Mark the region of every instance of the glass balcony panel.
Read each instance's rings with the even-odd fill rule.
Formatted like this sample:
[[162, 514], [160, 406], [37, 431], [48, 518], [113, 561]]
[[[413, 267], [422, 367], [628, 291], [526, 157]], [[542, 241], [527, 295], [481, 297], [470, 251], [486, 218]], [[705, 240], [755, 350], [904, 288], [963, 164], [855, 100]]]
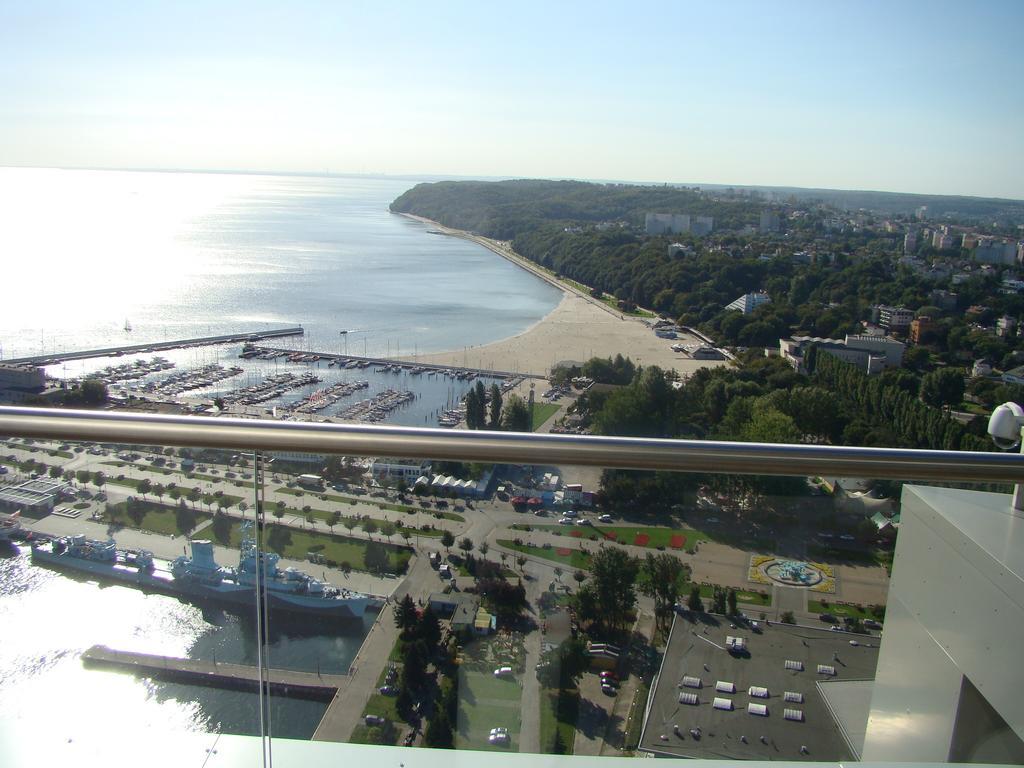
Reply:
[[11, 541], [0, 549], [0, 613], [6, 632], [0, 651], [0, 708], [30, 733], [43, 729], [55, 739], [71, 741], [85, 734], [153, 734], [163, 740], [170, 733], [188, 734], [188, 744], [212, 744], [211, 736], [220, 733], [260, 735], [259, 696], [256, 675], [255, 590], [238, 587], [231, 576], [205, 568], [212, 561], [229, 568], [238, 564], [238, 529], [244, 519], [252, 524], [255, 507], [251, 462], [229, 461], [234, 451], [11, 438], [0, 443], [0, 506]]
[[[900, 669], [884, 656], [882, 636], [890, 618], [908, 638], [922, 580], [934, 579], [957, 597], [956, 584], [926, 555], [934, 531], [966, 530], [963, 516], [1001, 521], [1009, 506], [1010, 485], [617, 470], [567, 465], [551, 466], [291, 453], [204, 452], [185, 470], [181, 452], [10, 438], [0, 452], [8, 483], [51, 471], [28, 460], [104, 476], [71, 474], [80, 515], [23, 515], [23, 527], [39, 533], [114, 536], [119, 548], [147, 546], [161, 559], [189, 553], [180, 527], [211, 540], [218, 564], [235, 566], [246, 522], [263, 550], [267, 611], [261, 634], [255, 604], [241, 612], [121, 586], [108, 587], [32, 565], [24, 547], [5, 558], [0, 607], [10, 626], [46, 627], [0, 649], [5, 675], [0, 694], [26, 723], [57, 723], [69, 734], [105, 725], [115, 710], [118, 725], [226, 739], [223, 757], [261, 753], [260, 732], [276, 738], [283, 759], [311, 741], [309, 756], [348, 743], [601, 756], [640, 755], [831, 762], [872, 757], [872, 729], [882, 725], [874, 759], [895, 748], [885, 733], [923, 731], [940, 713], [883, 716], [894, 685], [906, 687]], [[262, 712], [257, 694], [84, 666], [80, 654], [92, 645], [264, 669], [270, 680]], [[960, 755], [1013, 756], [1017, 743], [992, 686], [945, 669], [951, 710], [985, 711], [986, 731], [975, 733], [956, 717], [944, 726]], [[915, 550], [894, 565], [905, 503], [912, 505]], [[141, 524], [131, 519], [127, 496], [146, 504]], [[903, 593], [895, 610], [889, 604], [894, 571]], [[942, 604], [921, 606], [929, 621], [942, 616]], [[97, 688], [110, 707], [94, 707]], [[971, 646], [971, 632], [953, 640]]]

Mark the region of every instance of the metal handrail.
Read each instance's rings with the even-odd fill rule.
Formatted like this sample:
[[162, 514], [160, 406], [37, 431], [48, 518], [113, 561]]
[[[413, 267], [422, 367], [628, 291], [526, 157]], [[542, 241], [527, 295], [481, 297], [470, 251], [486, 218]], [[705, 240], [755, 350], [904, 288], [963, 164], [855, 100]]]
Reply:
[[389, 426], [283, 422], [263, 420], [12, 407], [0, 407], [0, 435], [98, 442], [317, 453], [552, 465], [582, 465], [615, 468], [739, 474], [810, 476], [816, 475], [960, 482], [1024, 482], [1024, 456], [1016, 453], [967, 452], [611, 437], [537, 434], [412, 428]]

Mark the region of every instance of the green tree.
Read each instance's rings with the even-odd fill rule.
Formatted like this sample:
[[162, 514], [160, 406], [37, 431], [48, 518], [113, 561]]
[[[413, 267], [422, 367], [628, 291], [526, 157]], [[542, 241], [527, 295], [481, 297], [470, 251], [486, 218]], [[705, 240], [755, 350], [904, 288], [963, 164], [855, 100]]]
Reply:
[[383, 520], [380, 526], [380, 531], [390, 542], [390, 538], [396, 533], [397, 527], [394, 522], [387, 520]]
[[478, 420], [478, 408], [479, 404], [477, 398], [477, 394], [475, 389], [470, 389], [465, 396], [464, 401], [466, 412], [466, 420], [467, 428], [471, 430], [481, 429], [481, 425]]
[[635, 604], [636, 598], [634, 587], [639, 568], [637, 561], [619, 548], [606, 547], [596, 552], [591, 561], [592, 583], [603, 611], [602, 623], [612, 628], [622, 627]]
[[791, 624], [791, 625], [796, 623], [794, 613], [791, 611], [784, 611], [780, 616], [780, 622], [786, 624]]
[[465, 537], [459, 541], [459, 548], [463, 550], [464, 554], [468, 556], [470, 552], [474, 549], [474, 543], [471, 538]]
[[390, 566], [390, 562], [387, 551], [383, 544], [373, 541], [368, 541], [364, 553], [364, 561], [367, 569], [373, 572], [384, 572], [389, 570]]
[[437, 616], [428, 605], [420, 616], [416, 631], [417, 636], [426, 643], [432, 654], [436, 652], [442, 633], [442, 629]]
[[151, 492], [152, 488], [152, 482], [147, 478], [140, 481], [137, 486], [137, 490], [143, 497], [145, 500], [146, 495]]
[[516, 562], [522, 572], [527, 562], [527, 558], [523, 555], [518, 555], [516, 558]]
[[960, 404], [963, 399], [965, 387], [964, 378], [962, 372], [949, 368], [941, 368], [924, 375], [921, 380], [920, 396], [922, 401], [934, 407], [952, 406]]
[[231, 520], [227, 515], [222, 512], [218, 512], [214, 517], [211, 524], [211, 528], [214, 539], [222, 545], [226, 545], [230, 543]]
[[445, 547], [446, 553], [448, 552], [451, 546], [455, 544], [455, 537], [450, 531], [446, 530], [441, 533], [440, 541], [441, 545]]
[[447, 714], [442, 708], [438, 708], [430, 719], [424, 732], [424, 746], [441, 749], [455, 749], [453, 728]]
[[197, 517], [195, 511], [191, 509], [182, 501], [176, 509], [175, 522], [177, 531], [182, 535], [186, 535], [197, 525]]
[[656, 556], [648, 552], [640, 567], [642, 577], [641, 586], [643, 593], [655, 599], [655, 615], [663, 625], [667, 623], [673, 612], [674, 607], [678, 599], [679, 582], [687, 570], [683, 563], [676, 557], [667, 553], [662, 553]]
[[280, 555], [284, 555], [286, 548], [292, 544], [291, 530], [286, 526], [277, 524], [273, 524], [269, 526], [266, 538], [266, 546], [273, 551]]
[[485, 540], [479, 545], [478, 550], [483, 558], [486, 559], [486, 556], [489, 551], [489, 546]]
[[368, 518], [362, 522], [361, 528], [365, 531], [370, 537], [379, 530], [377, 523], [372, 519]]
[[129, 496], [126, 501], [125, 506], [126, 512], [136, 528], [142, 527], [141, 526], [146, 514], [145, 506], [133, 496]]
[[275, 505], [275, 509], [273, 511], [273, 515], [279, 520], [283, 519], [284, 513], [285, 515], [286, 504], [283, 500], [279, 500]]
[[395, 626], [400, 630], [403, 637], [407, 637], [417, 626], [419, 619], [417, 608], [415, 603], [410, 595], [406, 594], [400, 601], [396, 602], [393, 608]]
[[727, 600], [728, 615], [736, 616], [738, 612], [737, 605], [737, 594], [735, 589], [728, 589]]
[[518, 432], [531, 432], [531, 423], [529, 410], [524, 400], [520, 397], [512, 394], [504, 408], [503, 421], [504, 430]]
[[341, 520], [341, 514], [336, 510], [330, 514], [327, 522], [329, 527], [333, 533], [333, 529]]
[[490, 400], [489, 407], [490, 411], [489, 426], [491, 430], [497, 430], [501, 428], [502, 397], [500, 389], [496, 383], [492, 383], [490, 390]]
[[700, 593], [700, 587], [695, 585], [691, 589], [687, 603], [687, 606], [690, 611], [699, 613], [703, 612], [704, 608]]

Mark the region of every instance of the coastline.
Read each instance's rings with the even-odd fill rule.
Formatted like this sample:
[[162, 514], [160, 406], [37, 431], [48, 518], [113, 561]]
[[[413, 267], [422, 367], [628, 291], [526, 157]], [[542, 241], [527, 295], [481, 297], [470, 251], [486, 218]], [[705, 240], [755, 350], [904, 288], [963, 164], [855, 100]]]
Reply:
[[657, 337], [640, 319], [619, 312], [579, 290], [560, 283], [503, 244], [477, 235], [447, 227], [423, 217], [404, 213], [398, 214], [435, 228], [438, 233], [470, 240], [540, 277], [563, 292], [563, 298], [552, 311], [519, 334], [490, 343], [441, 352], [418, 355], [416, 361], [458, 366], [511, 370], [547, 376], [554, 365], [563, 362], [583, 363], [592, 357], [614, 357], [617, 353], [631, 358], [639, 365], [656, 365], [666, 370], [673, 369], [685, 378], [699, 368], [730, 364], [728, 360], [714, 361], [694, 360], [686, 354], [672, 351], [671, 343], [700, 344], [702, 340], [684, 334], [674, 342]]

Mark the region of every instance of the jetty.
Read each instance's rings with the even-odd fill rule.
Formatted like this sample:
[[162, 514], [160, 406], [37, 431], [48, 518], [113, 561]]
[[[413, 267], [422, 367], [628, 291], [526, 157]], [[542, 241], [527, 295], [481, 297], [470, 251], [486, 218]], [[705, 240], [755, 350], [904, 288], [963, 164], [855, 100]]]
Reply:
[[[140, 676], [157, 678], [177, 682], [256, 692], [260, 686], [260, 670], [257, 666], [210, 661], [205, 661], [158, 655], [114, 650], [102, 645], [94, 645], [82, 653], [82, 662], [86, 665], [124, 670]], [[277, 669], [270, 669], [268, 678], [265, 682], [265, 690], [274, 694], [298, 698], [331, 701], [349, 678], [343, 674], [325, 674]]]
[[326, 362], [329, 366], [365, 368], [371, 366], [380, 366], [394, 373], [406, 372], [416, 375], [431, 372], [442, 373], [455, 378], [473, 378], [480, 376], [501, 379], [547, 379], [547, 374], [479, 368], [411, 361], [394, 358], [384, 358], [322, 352], [304, 352], [292, 349], [251, 344], [247, 346], [244, 357], [266, 355], [268, 359], [277, 356], [294, 356], [296, 362]]
[[5, 359], [0, 362], [10, 365], [32, 365], [43, 366], [56, 364], [68, 361], [140, 353], [146, 353], [191, 347], [243, 342], [253, 342], [265, 339], [304, 335], [304, 328], [300, 326], [290, 327], [174, 340], [156, 341], [138, 344], [87, 350], [64, 352], [17, 358]]

